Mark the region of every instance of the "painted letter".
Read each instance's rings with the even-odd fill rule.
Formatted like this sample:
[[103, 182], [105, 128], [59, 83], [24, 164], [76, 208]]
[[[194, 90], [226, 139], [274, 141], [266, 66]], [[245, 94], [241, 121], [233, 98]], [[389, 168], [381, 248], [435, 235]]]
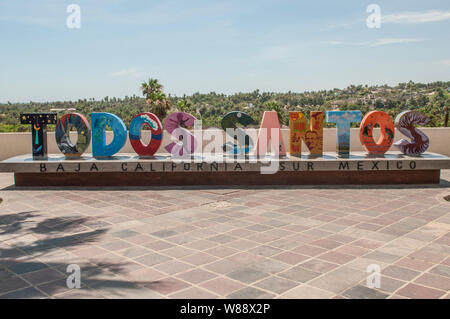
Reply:
[[229, 135], [234, 138], [234, 143], [228, 142], [223, 145], [223, 150], [228, 153], [233, 154], [247, 154], [253, 147], [253, 141], [249, 135], [247, 135], [243, 129], [237, 126], [238, 123], [245, 127], [255, 122], [250, 116], [245, 113], [238, 111], [233, 111], [228, 113], [222, 118], [221, 125], [222, 129]]
[[361, 111], [326, 111], [326, 121], [329, 123], [336, 123], [337, 133], [337, 151], [338, 155], [345, 157], [349, 156], [350, 148], [350, 128], [352, 122], [361, 122]]
[[258, 135], [256, 151], [256, 155], [265, 155], [267, 152], [267, 145], [270, 139], [271, 143], [271, 151], [277, 155], [286, 155], [286, 151], [284, 143], [281, 132], [278, 116], [276, 111], [265, 111], [262, 120], [260, 128]]
[[420, 130], [414, 127], [414, 124], [420, 125], [424, 125], [430, 121], [430, 119], [420, 112], [416, 111], [404, 111], [397, 116], [395, 120], [395, 126], [400, 132], [412, 140], [410, 142], [405, 139], [402, 139], [392, 144], [397, 147], [402, 153], [409, 155], [413, 155], [417, 156], [423, 153], [428, 149], [429, 145], [429, 137]]
[[195, 150], [197, 145], [197, 141], [194, 135], [189, 132], [187, 128], [191, 128], [194, 126], [194, 122], [197, 120], [193, 115], [183, 112], [176, 112], [171, 114], [166, 118], [164, 123], [164, 127], [168, 132], [170, 134], [181, 142], [183, 144], [172, 142], [164, 148], [175, 157], [183, 157], [190, 156]]
[[309, 150], [312, 155], [323, 155], [323, 122], [324, 112], [314, 112], [310, 112], [310, 126], [308, 130], [308, 123], [306, 118], [302, 112], [289, 112], [289, 126], [290, 130], [289, 135], [289, 149], [290, 155], [294, 155], [301, 156], [301, 150], [302, 140], [304, 141]]
[[[130, 142], [134, 150], [138, 155], [143, 156], [151, 156], [155, 154], [159, 148], [162, 142], [163, 133], [162, 124], [157, 116], [149, 112], [145, 112], [140, 114], [133, 118], [130, 125], [129, 132], [129, 136]], [[150, 142], [146, 146], [141, 140], [141, 130], [144, 125], [147, 125], [150, 129], [151, 137]]]
[[[80, 157], [85, 151], [89, 146], [91, 138], [91, 129], [89, 123], [83, 115], [76, 113], [69, 113], [60, 118], [58, 121], [55, 132], [56, 142], [61, 152], [67, 157]], [[76, 145], [73, 145], [70, 139], [70, 130], [73, 125], [77, 130], [78, 136]]]
[[[118, 152], [125, 144], [127, 136], [127, 130], [125, 125], [121, 119], [117, 116], [113, 114], [109, 113], [91, 113], [92, 133], [92, 152], [94, 157], [105, 157], [112, 156]], [[106, 145], [106, 133], [105, 135], [106, 126], [108, 126], [113, 130], [114, 134], [114, 138], [112, 142], [108, 145]]]
[[[390, 116], [386, 113], [382, 111], [371, 111], [364, 117], [360, 125], [360, 130], [359, 134], [361, 143], [368, 153], [374, 155], [381, 155], [385, 153], [391, 146], [393, 144], [395, 131], [394, 124]], [[377, 123], [379, 124], [381, 133], [378, 142], [375, 142], [372, 135], [373, 129]]]
[[57, 113], [25, 113], [20, 115], [21, 124], [32, 124], [32, 155], [35, 160], [43, 159], [47, 159], [47, 133], [46, 126], [49, 124], [56, 124], [57, 118]]

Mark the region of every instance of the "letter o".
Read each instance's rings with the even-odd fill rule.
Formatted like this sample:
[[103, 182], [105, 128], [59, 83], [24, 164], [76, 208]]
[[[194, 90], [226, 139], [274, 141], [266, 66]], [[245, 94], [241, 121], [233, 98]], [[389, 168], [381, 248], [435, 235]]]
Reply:
[[[130, 125], [129, 132], [129, 136], [130, 142], [134, 150], [138, 155], [143, 156], [152, 156], [156, 153], [160, 146], [162, 142], [163, 132], [162, 125], [158, 117], [152, 113], [148, 112], [144, 112], [134, 117]], [[150, 142], [147, 145], [142, 142], [141, 138], [142, 128], [145, 124], [150, 128], [151, 136]]]
[[[372, 111], [367, 114], [363, 119], [360, 125], [360, 129], [359, 134], [361, 143], [368, 153], [374, 155], [381, 155], [387, 152], [393, 143], [395, 131], [394, 124], [390, 116], [386, 113], [382, 111]], [[381, 132], [378, 142], [375, 142], [373, 138], [373, 129], [378, 122]]]
[[[88, 121], [83, 115], [76, 113], [69, 113], [61, 117], [58, 121], [55, 132], [56, 142], [58, 147], [63, 154], [67, 157], [77, 157], [81, 156], [90, 145], [91, 135], [91, 128]], [[70, 130], [72, 126], [77, 129], [78, 137], [76, 145], [73, 145], [70, 139]]]

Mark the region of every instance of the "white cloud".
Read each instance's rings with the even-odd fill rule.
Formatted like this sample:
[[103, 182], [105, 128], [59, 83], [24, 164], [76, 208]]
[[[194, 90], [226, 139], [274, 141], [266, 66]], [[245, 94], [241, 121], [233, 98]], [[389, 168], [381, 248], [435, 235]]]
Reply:
[[410, 24], [413, 24], [442, 21], [450, 19], [450, 11], [431, 10], [429, 11], [405, 12], [397, 13], [382, 15], [382, 22], [385, 23]]
[[130, 68], [122, 70], [115, 72], [113, 72], [109, 74], [110, 76], [119, 77], [131, 76], [132, 77], [141, 77], [144, 73], [136, 68], [134, 67], [130, 67]]
[[381, 38], [383, 39], [379, 39], [369, 45], [372, 46], [380, 46], [392, 44], [411, 43], [423, 41], [424, 40], [413, 38]]
[[367, 46], [374, 47], [387, 45], [396, 44], [412, 43], [424, 41], [423, 39], [411, 38], [382, 38], [374, 41], [352, 42], [333, 41], [329, 41], [328, 43], [334, 45], [339, 45], [360, 46]]

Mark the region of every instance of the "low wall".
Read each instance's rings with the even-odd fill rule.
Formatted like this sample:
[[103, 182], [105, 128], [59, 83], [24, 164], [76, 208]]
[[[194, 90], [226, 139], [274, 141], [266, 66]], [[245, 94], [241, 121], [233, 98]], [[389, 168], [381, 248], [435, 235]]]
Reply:
[[[31, 153], [31, 133], [0, 133], [0, 161], [14, 156], [27, 154]], [[450, 128], [420, 128], [430, 138], [430, 146], [428, 151], [445, 155], [450, 157]], [[326, 128], [324, 131], [324, 151], [328, 152], [336, 150], [336, 128]], [[359, 129], [355, 128], [351, 130], [351, 151], [364, 151], [359, 139]], [[55, 141], [54, 132], [48, 132], [48, 153], [60, 153]], [[171, 142], [171, 136], [165, 131], [162, 145], [159, 152], [165, 152], [163, 147]], [[126, 144], [122, 149], [120, 153], [134, 153], [128, 138]], [[287, 146], [289, 129], [282, 130], [284, 140]], [[143, 131], [143, 141], [149, 141], [149, 131]], [[107, 131], [107, 141], [113, 140], [113, 132]], [[398, 131], [396, 131], [395, 141], [405, 137]], [[374, 129], [374, 136], [376, 141], [379, 135], [379, 129]], [[74, 131], [71, 135], [72, 142], [76, 141], [76, 134]], [[207, 144], [211, 141], [203, 139], [203, 145]], [[303, 146], [302, 151], [308, 153], [306, 146]], [[224, 137], [225, 135], [224, 131], [218, 130]], [[86, 152], [91, 153], [91, 146]], [[390, 150], [397, 150], [394, 146]]]

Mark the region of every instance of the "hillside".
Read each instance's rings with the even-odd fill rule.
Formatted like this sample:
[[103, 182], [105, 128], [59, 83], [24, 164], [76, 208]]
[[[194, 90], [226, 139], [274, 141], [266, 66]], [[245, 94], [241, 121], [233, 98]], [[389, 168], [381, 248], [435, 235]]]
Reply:
[[[309, 111], [338, 109], [343, 110], [361, 110], [363, 114], [371, 110], [384, 110], [394, 118], [400, 112], [406, 110], [418, 110], [430, 117], [431, 121], [427, 126], [438, 127], [444, 125], [446, 111], [450, 108], [450, 81], [447, 82], [435, 82], [426, 84], [409, 82], [392, 87], [386, 85], [380, 86], [350, 86], [344, 89], [338, 89], [298, 93], [294, 92], [280, 93], [254, 91], [249, 93], [238, 93], [230, 95], [220, 94], [213, 92], [206, 94], [195, 93], [191, 96], [167, 96], [172, 112], [180, 108], [176, 104], [182, 100], [186, 101], [183, 110], [189, 112], [203, 120], [203, 127], [219, 126], [221, 118], [229, 111], [240, 110], [247, 113], [259, 122], [264, 111], [273, 109], [277, 110], [282, 118], [283, 124], [286, 125], [288, 120], [288, 111], [296, 110], [305, 112], [309, 117]], [[18, 120], [20, 112], [46, 112], [52, 109], [74, 109], [88, 117], [91, 112], [109, 112], [120, 116], [128, 126], [132, 118], [140, 112], [148, 111], [148, 106], [144, 97], [132, 96], [123, 98], [107, 97], [101, 100], [89, 99], [74, 101], [37, 103], [37, 102], [0, 104], [0, 132], [30, 131], [30, 127], [20, 125]], [[332, 127], [333, 123], [326, 126]]]

